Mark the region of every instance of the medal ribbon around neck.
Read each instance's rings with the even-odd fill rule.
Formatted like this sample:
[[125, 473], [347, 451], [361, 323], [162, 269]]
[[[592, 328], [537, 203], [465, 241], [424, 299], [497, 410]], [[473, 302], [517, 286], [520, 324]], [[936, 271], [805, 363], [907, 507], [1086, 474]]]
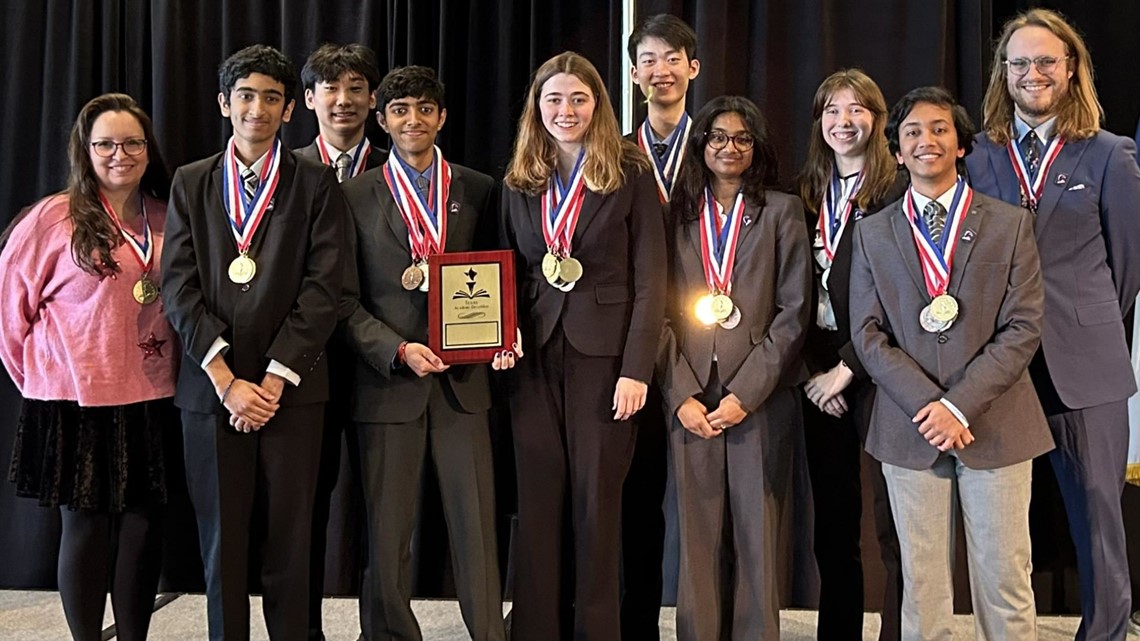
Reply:
[[[355, 177], [364, 172], [367, 163], [367, 159], [371, 152], [371, 145], [368, 139], [364, 138], [355, 148], [351, 154], [352, 160], [348, 174], [349, 177]], [[323, 164], [329, 166], [333, 166], [333, 162], [327, 150], [326, 145], [322, 137], [318, 134], [317, 141], [317, 147]]]
[[837, 171], [833, 170], [832, 178], [827, 191], [824, 195], [821, 206], [818, 227], [822, 239], [824, 243], [824, 251], [829, 261], [834, 261], [834, 255], [849, 219], [853, 208], [853, 199], [860, 189], [865, 175], [861, 171], [856, 179], [851, 181], [851, 185], [845, 193], [841, 193], [841, 183]]
[[648, 117], [638, 131], [637, 140], [640, 147], [647, 155], [651, 161], [654, 176], [658, 190], [659, 198], [662, 203], [669, 202], [674, 183], [679, 171], [685, 152], [685, 148], [692, 125], [689, 115], [685, 112], [671, 136], [672, 141], [667, 143], [667, 148], [663, 158], [659, 158], [652, 150], [653, 134]]
[[562, 258], [568, 257], [571, 252], [573, 235], [577, 225], [585, 195], [585, 182], [582, 170], [582, 166], [585, 153], [584, 148], [576, 162], [569, 181], [565, 186], [555, 170], [552, 175], [549, 186], [541, 201], [544, 239], [550, 252]]
[[730, 294], [737, 246], [745, 205], [744, 192], [738, 193], [735, 203], [722, 229], [719, 223], [719, 217], [722, 207], [715, 199], [710, 188], [706, 187], [704, 201], [701, 209], [700, 224], [702, 259], [706, 281], [710, 291], [717, 293]]
[[933, 242], [923, 216], [916, 209], [912, 190], [908, 190], [905, 200], [906, 210], [916, 244], [928, 293], [933, 298], [946, 293], [949, 283], [953, 258], [960, 240], [959, 230], [971, 204], [973, 192], [962, 177], [959, 177], [940, 241], [937, 245]]
[[223, 165], [224, 204], [227, 211], [239, 253], [246, 254], [267, 210], [278, 183], [280, 175], [280, 138], [275, 140], [269, 156], [263, 164], [258, 188], [252, 200], [247, 200], [238, 166], [234, 140], [232, 137], [225, 153]]
[[450, 167], [438, 147], [433, 147], [434, 168], [428, 191], [428, 199], [424, 200], [419, 191], [415, 189], [408, 174], [408, 168], [397, 152], [393, 150], [384, 166], [385, 180], [409, 231], [409, 240], [414, 261], [421, 261], [430, 255], [442, 253], [446, 244], [447, 222], [447, 203], [450, 191], [451, 173]]
[[100, 192], [99, 197], [105, 211], [115, 224], [127, 245], [131, 248], [144, 274], [148, 273], [152, 269], [153, 261], [153, 249], [151, 231], [147, 217], [144, 197], [140, 193], [140, 211], [143, 222], [143, 237], [141, 241], [127, 230], [115, 212], [107, 198]]
[[1012, 136], [1007, 145], [1007, 149], [1013, 168], [1018, 180], [1021, 193], [1025, 197], [1030, 209], [1035, 212], [1041, 197], [1049, 170], [1065, 143], [1064, 139], [1060, 136], [1055, 136], [1046, 148], [1041, 159], [1036, 178], [1031, 184], [1029, 170], [1019, 145]]

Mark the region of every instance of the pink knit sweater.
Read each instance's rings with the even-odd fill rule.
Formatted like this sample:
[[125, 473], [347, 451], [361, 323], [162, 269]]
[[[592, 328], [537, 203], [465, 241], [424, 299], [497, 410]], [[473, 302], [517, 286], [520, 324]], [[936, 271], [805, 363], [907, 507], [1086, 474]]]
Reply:
[[[111, 253], [122, 270], [114, 277], [101, 278], [81, 270], [72, 259], [67, 195], [55, 195], [38, 202], [12, 232], [0, 258], [0, 359], [24, 398], [43, 400], [75, 400], [82, 406], [122, 405], [173, 396], [181, 349], [172, 328], [164, 317], [161, 299], [145, 306], [135, 301], [131, 291], [144, 272], [131, 248], [124, 242]], [[148, 197], [145, 210], [151, 227], [154, 259], [149, 278], [158, 285], [166, 204]], [[142, 217], [128, 230], [141, 237]]]

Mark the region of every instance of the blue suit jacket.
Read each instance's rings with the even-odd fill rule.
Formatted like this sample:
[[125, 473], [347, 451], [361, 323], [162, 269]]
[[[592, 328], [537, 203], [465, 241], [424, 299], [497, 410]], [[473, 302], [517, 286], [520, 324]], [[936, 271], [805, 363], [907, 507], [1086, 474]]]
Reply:
[[[1049, 374], [1061, 400], [1070, 408], [1079, 409], [1126, 399], [1136, 391], [1122, 320], [1140, 291], [1140, 171], [1135, 160], [1135, 144], [1129, 139], [1102, 131], [1090, 139], [1067, 142], [1048, 171], [1034, 229], [1044, 278], [1045, 308], [1042, 344]], [[974, 150], [966, 159], [972, 186], [979, 192], [1017, 205], [1020, 201], [1019, 187], [1006, 148], [990, 141], [983, 133], [977, 136]]]

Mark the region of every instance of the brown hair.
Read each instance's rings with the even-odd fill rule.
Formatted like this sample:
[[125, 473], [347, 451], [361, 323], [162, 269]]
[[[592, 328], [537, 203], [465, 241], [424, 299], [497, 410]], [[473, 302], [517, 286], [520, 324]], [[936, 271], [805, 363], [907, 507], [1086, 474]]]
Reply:
[[864, 211], [874, 203], [881, 201], [890, 189], [897, 175], [897, 163], [889, 151], [885, 132], [887, 109], [883, 95], [877, 84], [862, 69], [842, 69], [827, 77], [818, 87], [813, 100], [813, 119], [807, 159], [799, 178], [801, 197], [806, 208], [815, 212], [822, 201], [832, 177], [835, 165], [834, 151], [824, 141], [821, 122], [824, 110], [834, 94], [844, 89], [851, 89], [856, 101], [873, 114], [873, 124], [865, 152], [863, 183], [855, 197], [855, 206]]
[[594, 114], [584, 138], [585, 156], [582, 165], [583, 176], [592, 191], [604, 194], [613, 193], [625, 183], [627, 169], [649, 170], [648, 159], [635, 145], [622, 139], [608, 93], [597, 70], [585, 57], [573, 52], [563, 52], [546, 61], [536, 71], [527, 93], [523, 112], [520, 118], [512, 155], [504, 180], [509, 188], [531, 195], [537, 195], [547, 188], [557, 162], [557, 146], [542, 122], [539, 102], [544, 84], [555, 75], [562, 73], [574, 75], [586, 85], [593, 94], [595, 105]]
[[132, 114], [142, 127], [147, 144], [148, 165], [141, 179], [140, 190], [162, 201], [168, 199], [169, 179], [156, 142], [151, 120], [129, 95], [115, 93], [107, 93], [92, 99], [81, 110], [71, 131], [68, 149], [69, 171], [66, 193], [69, 199], [69, 218], [72, 225], [71, 248], [74, 262], [84, 271], [97, 275], [120, 272], [110, 252], [123, 241], [117, 228], [105, 212], [99, 196], [99, 184], [90, 157], [91, 130], [96, 119], [105, 112], [124, 112]]
[[1068, 58], [1065, 62], [1073, 72], [1068, 90], [1060, 100], [1056, 113], [1056, 133], [1067, 139], [1074, 140], [1090, 138], [1098, 132], [1105, 115], [1099, 102], [1093, 80], [1093, 70], [1088, 50], [1079, 34], [1061, 15], [1051, 10], [1038, 8], [1022, 13], [1007, 22], [994, 48], [993, 65], [983, 104], [983, 124], [988, 138], [999, 145], [1007, 144], [1012, 135], [1014, 111], [1014, 102], [1007, 89], [1006, 50], [1009, 41], [1014, 32], [1024, 27], [1033, 26], [1045, 28], [1064, 43]]

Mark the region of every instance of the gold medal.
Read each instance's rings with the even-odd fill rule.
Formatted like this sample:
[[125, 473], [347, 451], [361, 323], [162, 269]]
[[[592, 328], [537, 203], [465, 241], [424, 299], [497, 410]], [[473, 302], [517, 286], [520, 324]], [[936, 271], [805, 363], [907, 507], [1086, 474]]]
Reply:
[[711, 294], [706, 294], [698, 299], [694, 308], [694, 315], [698, 321], [707, 326], [711, 326], [719, 321], [713, 310], [713, 304], [714, 296]]
[[245, 284], [250, 282], [254, 277], [256, 273], [256, 263], [243, 252], [229, 264], [228, 273], [230, 280], [236, 284]]
[[559, 271], [559, 260], [557, 256], [551, 252], [547, 252], [542, 259], [541, 267], [543, 275], [552, 286], [558, 281]]
[[136, 282], [133, 288], [133, 297], [139, 304], [148, 305], [156, 301], [159, 295], [159, 291], [155, 283], [145, 276]]
[[953, 321], [957, 318], [959, 311], [959, 306], [957, 301], [951, 295], [943, 294], [934, 298], [930, 305], [930, 315], [937, 321], [941, 323], [948, 323]]
[[413, 291], [420, 287], [423, 283], [425, 279], [424, 272], [420, 270], [417, 264], [412, 264], [405, 269], [401, 276], [401, 286], [408, 291]]
[[576, 259], [568, 256], [559, 262], [559, 271], [558, 275], [560, 280], [566, 283], [572, 283], [576, 282], [582, 277], [583, 269], [581, 263]]
[[731, 316], [732, 312], [735, 307], [730, 297], [723, 294], [712, 295], [711, 306], [711, 310], [713, 315], [718, 322], [727, 320]]

